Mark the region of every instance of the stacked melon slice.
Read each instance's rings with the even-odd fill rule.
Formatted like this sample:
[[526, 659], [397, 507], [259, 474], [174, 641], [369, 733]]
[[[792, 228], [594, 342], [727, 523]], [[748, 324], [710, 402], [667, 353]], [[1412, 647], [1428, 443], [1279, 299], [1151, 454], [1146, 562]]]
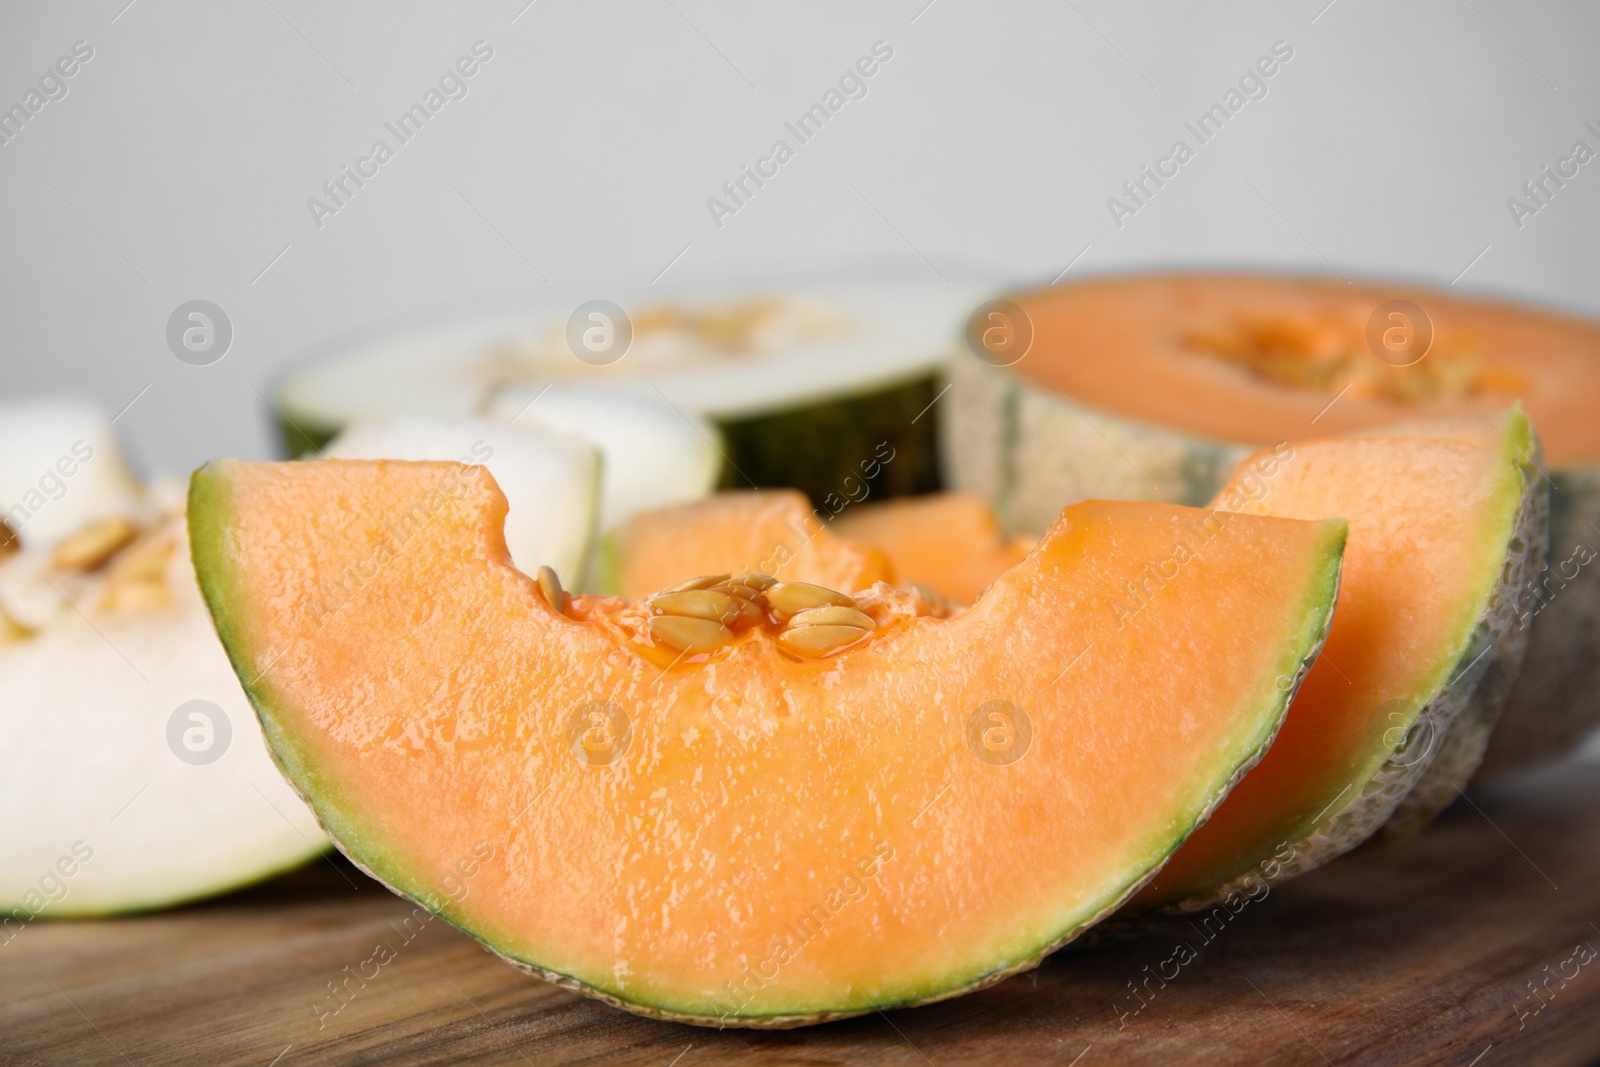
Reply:
[[[1228, 894], [1247, 876], [1272, 881], [1325, 862], [1391, 821], [1409, 831], [1432, 815], [1470, 775], [1523, 647], [1507, 595], [1538, 560], [1546, 513], [1533, 430], [1516, 412], [1487, 427], [1449, 422], [1393, 436], [1288, 443], [1248, 461], [1207, 511], [1152, 503], [1089, 502], [1065, 508], [1030, 552], [1005, 540], [980, 506], [954, 498], [855, 512], [829, 526], [795, 497], [749, 494], [633, 517], [613, 537], [611, 579], [638, 599], [568, 594], [548, 572], [536, 580], [513, 564], [503, 533], [508, 505], [491, 478], [480, 478], [348, 602], [348, 626], [321, 628], [314, 577], [369, 548], [379, 520], [459, 468], [393, 461], [207, 466], [192, 479], [189, 518], [201, 589], [281, 767], [343, 850], [380, 880], [438, 912], [517, 966], [633, 1011], [705, 1025], [791, 1026], [956, 995], [1025, 969], [1131, 899], [1136, 910], [1194, 907]], [[967, 594], [934, 597], [883, 582], [900, 567]], [[849, 640], [799, 653], [796, 631], [849, 630]], [[447, 892], [471, 854], [471, 893]]]

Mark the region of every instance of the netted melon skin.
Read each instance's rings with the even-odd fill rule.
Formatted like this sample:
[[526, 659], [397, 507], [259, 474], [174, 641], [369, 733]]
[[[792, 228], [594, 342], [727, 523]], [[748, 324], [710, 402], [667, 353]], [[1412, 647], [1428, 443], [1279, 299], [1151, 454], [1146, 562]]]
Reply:
[[[951, 387], [942, 428], [943, 460], [952, 488], [977, 493], [989, 501], [1010, 534], [1042, 529], [1066, 505], [1085, 499], [1131, 499], [1204, 506], [1227, 481], [1235, 466], [1259, 447], [1219, 441], [1108, 414], [959, 351], [950, 360]], [[1511, 689], [1497, 724], [1489, 733], [1477, 778], [1487, 779], [1566, 755], [1600, 725], [1600, 557], [1569, 579], [1548, 578], [1554, 594], [1535, 599], [1527, 582], [1515, 598], [1527, 619], [1526, 651], [1519, 674], [1499, 682]], [[1549, 471], [1548, 559], [1558, 565], [1581, 547], [1600, 554], [1600, 464]]]
[[1483, 780], [1557, 758], [1571, 751], [1600, 724], [1600, 557], [1600, 465], [1549, 471], [1549, 544], [1544, 562], [1530, 573], [1519, 598], [1519, 624], [1524, 622], [1529, 635], [1527, 653], [1478, 772]]

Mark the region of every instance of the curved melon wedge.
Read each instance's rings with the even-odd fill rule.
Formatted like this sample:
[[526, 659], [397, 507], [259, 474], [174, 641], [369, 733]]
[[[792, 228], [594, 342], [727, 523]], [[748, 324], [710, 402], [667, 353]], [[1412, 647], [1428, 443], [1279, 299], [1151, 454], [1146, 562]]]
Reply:
[[891, 562], [881, 550], [836, 536], [817, 516], [826, 509], [814, 509], [805, 495], [794, 489], [727, 492], [702, 500], [637, 513], [607, 540], [602, 551], [602, 589], [637, 599], [691, 576], [722, 573], [762, 573], [787, 581], [803, 581], [853, 593], [895, 577]]
[[1327, 645], [1296, 698], [1274, 747], [1129, 908], [1192, 911], [1311, 869], [1355, 847], [1394, 817], [1394, 833], [1415, 831], [1455, 797], [1478, 763], [1526, 648], [1527, 630], [1518, 620], [1517, 595], [1543, 558], [1547, 492], [1536, 468], [1538, 445], [1526, 416], [1513, 410], [1495, 426], [1482, 420], [1448, 420], [1413, 428], [1409, 436], [1332, 439], [1277, 446], [1242, 464], [1214, 505], [1246, 513], [1300, 518], [1339, 514], [1351, 523], [1343, 585]]
[[[317, 626], [316, 577], [370, 553], [384, 516], [458, 467], [420, 462], [247, 464], [224, 460], [193, 475], [189, 511], [200, 586], [281, 766], [346, 854], [393, 888], [432, 909], [518, 966], [631, 1011], [704, 1025], [793, 1026], [953, 996], [1027, 968], [1120, 903], [1154, 871], [1270, 742], [1306, 664], [1318, 653], [1336, 595], [1345, 524], [1216, 514], [1155, 504], [1093, 502], [1068, 509], [1032, 553], [956, 620], [931, 618], [919, 598], [881, 586], [857, 603], [877, 624], [861, 642], [822, 660], [787, 655], [767, 619], [720, 648], [656, 665], [644, 608], [617, 598], [544, 598], [538, 584], [510, 566], [500, 530], [507, 504], [486, 475], [371, 578], [340, 627]], [[1108, 604], [1121, 577], [1167, 562], [1178, 572], [1139, 614], [1118, 621]]]

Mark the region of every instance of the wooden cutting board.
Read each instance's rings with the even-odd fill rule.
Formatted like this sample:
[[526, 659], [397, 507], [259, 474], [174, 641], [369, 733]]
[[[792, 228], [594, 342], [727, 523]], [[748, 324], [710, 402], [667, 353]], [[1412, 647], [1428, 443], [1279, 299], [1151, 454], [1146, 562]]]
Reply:
[[[684, 1067], [718, 1064], [1062, 1064], [1448, 1064], [1460, 1067], [1584, 1064], [1600, 1059], [1600, 959], [1588, 963], [1600, 941], [1600, 767], [1574, 763], [1459, 803], [1419, 839], [1399, 847], [1368, 847], [1209, 924], [1173, 921], [1130, 942], [1055, 955], [1039, 970], [963, 999], [798, 1031], [703, 1030], [634, 1017], [520, 974], [439, 921], [404, 923], [412, 908], [341, 861], [328, 860], [250, 891], [173, 912], [119, 920], [31, 924], [0, 948], [0, 1065], [65, 1064], [504, 1064], [613, 1063]], [[341, 1001], [328, 990], [354, 972]]]

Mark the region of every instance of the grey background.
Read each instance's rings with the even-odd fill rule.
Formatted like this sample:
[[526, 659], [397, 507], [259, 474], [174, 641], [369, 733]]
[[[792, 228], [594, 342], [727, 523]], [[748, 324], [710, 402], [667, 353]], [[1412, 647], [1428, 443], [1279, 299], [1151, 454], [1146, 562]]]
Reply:
[[[593, 297], [665, 277], [679, 287], [874, 262], [927, 274], [1027, 280], [1169, 263], [1255, 263], [1417, 278], [1600, 311], [1595, 243], [1600, 164], [1590, 165], [1519, 231], [1505, 201], [1580, 138], [1600, 148], [1584, 121], [1600, 122], [1600, 8], [1592, 4], [1466, 0], [1200, 3], [899, 1], [775, 6], [674, 0], [326, 4], [307, 0], [109, 0], [0, 6], [0, 106], [16, 102], [75, 41], [89, 41], [96, 55], [0, 154], [0, 400], [45, 393], [88, 392], [119, 417], [117, 429], [145, 473], [178, 473], [216, 455], [271, 456], [277, 448], [264, 395], [282, 370], [331, 336], [440, 304], [499, 293], [514, 298]], [[742, 211], [715, 227], [705, 202], [880, 39], [895, 57]], [[468, 87], [319, 230], [305, 204], [481, 38], [495, 51]], [[1278, 39], [1294, 47], [1294, 59], [1136, 216], [1115, 227], [1105, 201], [1159, 156]], [[221, 304], [235, 325], [231, 351], [211, 367], [181, 363], [164, 342], [169, 313], [192, 298]]]

